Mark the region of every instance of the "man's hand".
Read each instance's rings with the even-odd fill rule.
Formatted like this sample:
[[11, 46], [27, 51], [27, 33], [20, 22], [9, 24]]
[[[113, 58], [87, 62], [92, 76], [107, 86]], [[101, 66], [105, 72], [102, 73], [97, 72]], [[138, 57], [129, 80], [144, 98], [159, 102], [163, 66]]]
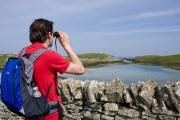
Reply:
[[60, 36], [59, 38], [58, 36], [58, 39], [60, 43], [62, 46], [63, 47], [67, 47], [69, 44], [69, 37], [67, 33], [63, 32], [58, 32]]
[[76, 54], [71, 47], [70, 42], [69, 44], [69, 39], [68, 34], [67, 34], [64, 32], [59, 32], [60, 37], [58, 37], [58, 39], [60, 43], [68, 55], [70, 59], [70, 64], [66, 71], [66, 73], [73, 74], [78, 74], [76, 75], [80, 74], [84, 74], [85, 73], [85, 69], [82, 63]]

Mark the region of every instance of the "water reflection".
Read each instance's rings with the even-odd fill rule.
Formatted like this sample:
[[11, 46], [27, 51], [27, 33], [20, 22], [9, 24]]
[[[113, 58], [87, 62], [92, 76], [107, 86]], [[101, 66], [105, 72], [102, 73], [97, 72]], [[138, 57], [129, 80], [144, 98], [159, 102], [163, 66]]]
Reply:
[[98, 68], [87, 68], [88, 72], [86, 74], [80, 75], [73, 75], [65, 74], [60, 76], [67, 77], [69, 77], [81, 80], [91, 80], [106, 81], [110, 81], [114, 78], [116, 77], [120, 78], [123, 82], [127, 84], [132, 83], [136, 83], [140, 80], [142, 81], [148, 79], [148, 78], [152, 79], [156, 81], [158, 85], [164, 84], [165, 82], [170, 80], [175, 81], [180, 81], [180, 71], [162, 67], [163, 66], [159, 66], [141, 65], [135, 64], [125, 65], [121, 65], [118, 64], [114, 65], [110, 65]]

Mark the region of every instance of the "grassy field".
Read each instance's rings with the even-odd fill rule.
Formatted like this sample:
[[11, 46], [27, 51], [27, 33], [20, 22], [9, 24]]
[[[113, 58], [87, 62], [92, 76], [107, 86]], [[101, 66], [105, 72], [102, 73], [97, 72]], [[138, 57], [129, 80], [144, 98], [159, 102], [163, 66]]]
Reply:
[[86, 54], [79, 54], [78, 57], [81, 58], [88, 58], [86, 59], [94, 58], [105, 59], [109, 56], [107, 54], [101, 53], [88, 53]]
[[[180, 70], [180, 54], [175, 54], [177, 55], [162, 56], [150, 55], [146, 56], [142, 56], [134, 57], [136, 58], [132, 61], [135, 63], [144, 63], [160, 65], [174, 69]], [[97, 67], [105, 65], [110, 63], [116, 63], [125, 64], [122, 61], [117, 58], [113, 56], [102, 53], [89, 53], [85, 54], [79, 54], [78, 56], [86, 68], [87, 67]], [[10, 54], [0, 54], [0, 70], [5, 64], [5, 63], [9, 57], [15, 57], [18, 55]], [[67, 57], [66, 57], [67, 59], [69, 58]]]
[[[102, 53], [88, 53], [86, 54], [82, 54], [78, 55], [78, 56], [86, 68], [87, 67], [97, 67], [101, 66], [105, 64], [119, 62], [121, 61], [117, 58], [113, 56]], [[9, 57], [17, 57], [17, 55], [11, 54], [0, 54], [0, 69], [2, 69], [6, 62]], [[68, 58], [68, 57], [65, 56], [65, 58], [69, 59]]]
[[162, 56], [148, 55], [150, 56], [140, 56], [135, 58], [135, 60], [142, 61], [156, 62], [160, 62], [173, 63], [180, 63], [180, 54], [176, 54], [176, 55]]
[[0, 54], [0, 68], [2, 68], [5, 64], [9, 57], [17, 57], [17, 55], [13, 54]]
[[150, 63], [154, 64], [161, 65], [171, 68], [175, 69], [180, 70], [180, 54], [175, 54], [177, 55], [162, 56], [151, 55], [145, 56], [141, 56], [135, 57], [134, 62], [145, 63]]
[[88, 53], [86, 54], [79, 54], [78, 56], [82, 62], [85, 67], [98, 67], [111, 63], [122, 63], [122, 61], [119, 61], [121, 60], [113, 56], [107, 54], [101, 53]]

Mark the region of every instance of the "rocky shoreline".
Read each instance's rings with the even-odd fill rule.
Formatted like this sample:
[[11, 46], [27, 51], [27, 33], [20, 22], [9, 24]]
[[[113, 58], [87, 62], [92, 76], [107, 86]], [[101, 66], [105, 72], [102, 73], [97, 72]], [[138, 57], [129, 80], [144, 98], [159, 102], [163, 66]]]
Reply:
[[[136, 83], [138, 84], [133, 83], [129, 85], [124, 84], [120, 79], [115, 79], [110, 82], [101, 82], [93, 80], [82, 81], [68, 78], [70, 79], [59, 80], [59, 89], [61, 93], [63, 101], [64, 110], [64, 114], [68, 120], [128, 120], [180, 120], [180, 81], [176, 82], [169, 81], [162, 86], [158, 86], [156, 82], [152, 80], [143, 81]], [[5, 108], [0, 101], [0, 120], [10, 120], [24, 119], [11, 113]]]

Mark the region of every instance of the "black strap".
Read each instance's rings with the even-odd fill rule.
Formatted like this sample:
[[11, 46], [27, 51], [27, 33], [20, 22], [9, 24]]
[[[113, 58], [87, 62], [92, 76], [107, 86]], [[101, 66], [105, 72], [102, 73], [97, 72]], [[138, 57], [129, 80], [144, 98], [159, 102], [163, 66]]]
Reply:
[[59, 107], [59, 102], [58, 104], [52, 105], [51, 104], [51, 109], [58, 109]]
[[38, 119], [39, 120], [44, 120], [44, 117], [43, 116], [39, 116]]
[[55, 39], [55, 43], [56, 53], [57, 51], [57, 36]]
[[[59, 102], [58, 100], [57, 103], [58, 104], [50, 105], [51, 106], [51, 110], [58, 110], [55, 112], [58, 112], [58, 120], [63, 120], [63, 109], [60, 103]], [[41, 116], [40, 115], [40, 117], [41, 117]]]
[[63, 120], [63, 109], [59, 102], [57, 103], [59, 103], [58, 112], [58, 120]]
[[51, 83], [48, 88], [45, 98], [47, 99], [49, 95], [52, 83]]
[[28, 60], [31, 54], [29, 53], [25, 54], [21, 57], [26, 57]]

